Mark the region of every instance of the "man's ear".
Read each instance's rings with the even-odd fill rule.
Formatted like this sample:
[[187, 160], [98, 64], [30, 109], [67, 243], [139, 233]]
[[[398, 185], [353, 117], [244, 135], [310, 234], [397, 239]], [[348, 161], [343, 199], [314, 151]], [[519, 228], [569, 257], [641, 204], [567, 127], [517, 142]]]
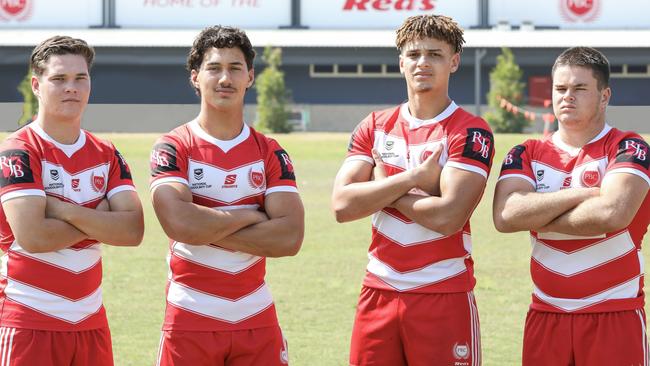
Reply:
[[40, 98], [40, 81], [37, 76], [33, 75], [31, 77], [31, 83], [32, 91], [34, 95]]
[[451, 61], [451, 73], [453, 73], [457, 71], [459, 67], [460, 63], [460, 54], [458, 53], [456, 53], [452, 56]]
[[248, 71], [249, 81], [247, 85], [247, 89], [252, 87], [253, 84], [255, 79], [255, 75], [254, 68], [252, 68]]
[[197, 89], [200, 89], [199, 85], [198, 76], [198, 71], [193, 69], [192, 69], [190, 73], [190, 81], [193, 87]]

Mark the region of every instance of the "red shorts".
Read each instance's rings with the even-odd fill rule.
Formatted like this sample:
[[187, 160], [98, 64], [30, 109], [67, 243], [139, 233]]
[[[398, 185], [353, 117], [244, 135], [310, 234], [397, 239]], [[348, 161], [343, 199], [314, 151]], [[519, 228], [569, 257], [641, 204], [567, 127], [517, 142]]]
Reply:
[[542, 312], [529, 310], [526, 321], [523, 346], [523, 365], [529, 366], [544, 365], [606, 366], [617, 365], [648, 366], [648, 347], [645, 326], [645, 312], [641, 310], [599, 313], [573, 314]]
[[201, 331], [163, 331], [156, 365], [161, 366], [266, 366], [283, 366], [288, 365], [288, 348], [279, 326], [246, 330], [205, 332]]
[[426, 365], [476, 366], [481, 364], [481, 356], [479, 322], [478, 314], [473, 292], [461, 293], [424, 294], [401, 293], [370, 288], [363, 286], [361, 293], [352, 334], [350, 358], [350, 366], [382, 365], [391, 366], [407, 365], [411, 366]]
[[103, 328], [85, 331], [47, 331], [17, 328], [0, 327], [0, 365], [5, 366], [62, 366], [84, 366], [88, 365], [99, 366], [113, 366], [113, 358], [110, 332], [108, 328]]

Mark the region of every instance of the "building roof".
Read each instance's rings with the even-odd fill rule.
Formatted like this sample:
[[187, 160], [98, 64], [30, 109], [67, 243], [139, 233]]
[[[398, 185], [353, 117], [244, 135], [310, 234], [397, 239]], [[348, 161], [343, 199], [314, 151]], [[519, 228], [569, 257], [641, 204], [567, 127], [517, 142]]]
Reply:
[[[564, 48], [577, 45], [601, 48], [650, 48], [650, 30], [481, 30], [470, 29], [465, 32], [466, 43], [465, 48], [496, 48], [500, 47], [521, 48]], [[64, 34], [84, 39], [95, 47], [189, 47], [199, 30], [195, 29], [172, 30], [168, 29], [8, 29], [0, 30], [0, 47], [32, 47], [44, 39], [57, 34]], [[298, 29], [279, 29], [277, 30], [252, 30], [246, 31], [254, 46], [261, 47], [269, 45], [277, 47], [318, 48], [323, 47], [357, 47], [394, 48], [395, 33], [391, 30], [320, 30]]]

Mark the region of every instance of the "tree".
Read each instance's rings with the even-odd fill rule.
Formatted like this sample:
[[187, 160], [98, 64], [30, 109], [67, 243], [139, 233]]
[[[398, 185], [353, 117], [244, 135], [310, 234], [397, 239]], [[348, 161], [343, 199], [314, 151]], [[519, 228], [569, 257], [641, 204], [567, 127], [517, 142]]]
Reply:
[[500, 103], [502, 98], [516, 106], [521, 106], [524, 102], [524, 84], [521, 80], [523, 72], [516, 63], [512, 51], [504, 47], [501, 55], [497, 56], [497, 62], [495, 67], [490, 73], [490, 90], [487, 95], [488, 103], [490, 110], [484, 116], [495, 132], [502, 132], [521, 133], [529, 122], [523, 115], [516, 113], [512, 113], [501, 107]]
[[32, 91], [31, 82], [32, 72], [30, 67], [27, 73], [23, 79], [20, 83], [17, 89], [22, 95], [24, 100], [23, 105], [23, 112], [18, 122], [19, 126], [24, 125], [32, 121], [34, 116], [38, 113], [38, 100]]
[[256, 84], [257, 94], [257, 128], [263, 131], [269, 131], [279, 133], [286, 133], [291, 132], [292, 128], [288, 121], [289, 111], [287, 108], [288, 92], [285, 86], [284, 74], [279, 68], [281, 64], [281, 49], [267, 46], [264, 51], [262, 59], [267, 66], [257, 78]]

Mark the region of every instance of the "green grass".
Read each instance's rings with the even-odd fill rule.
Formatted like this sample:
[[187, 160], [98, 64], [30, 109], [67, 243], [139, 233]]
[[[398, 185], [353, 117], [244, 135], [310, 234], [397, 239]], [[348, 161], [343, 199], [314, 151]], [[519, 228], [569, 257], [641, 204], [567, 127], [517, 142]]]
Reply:
[[[281, 324], [289, 343], [290, 357], [293, 366], [347, 365], [350, 334], [357, 299], [367, 259], [366, 254], [370, 236], [370, 220], [366, 219], [346, 224], [337, 224], [328, 209], [333, 179], [344, 157], [348, 134], [318, 134], [275, 136], [292, 157], [295, 165], [299, 187], [306, 211], [306, 235], [301, 253], [294, 257], [268, 260], [268, 281], [273, 292]], [[166, 260], [168, 242], [154, 215], [148, 195], [148, 159], [150, 149], [157, 135], [134, 134], [109, 134], [104, 136], [113, 141], [129, 162], [145, 209], [146, 223], [145, 239], [139, 248], [124, 248], [106, 247], [104, 253], [104, 285], [105, 301], [112, 332], [116, 365], [152, 365], [157, 351], [164, 308], [164, 291], [167, 271]], [[531, 284], [528, 272], [530, 242], [526, 233], [500, 234], [493, 228], [491, 213], [492, 194], [501, 159], [509, 148], [531, 136], [515, 135], [498, 135], [495, 162], [485, 195], [473, 216], [472, 225], [477, 286], [475, 291], [480, 313], [484, 365], [521, 365], [520, 353], [524, 320], [530, 300]]]

